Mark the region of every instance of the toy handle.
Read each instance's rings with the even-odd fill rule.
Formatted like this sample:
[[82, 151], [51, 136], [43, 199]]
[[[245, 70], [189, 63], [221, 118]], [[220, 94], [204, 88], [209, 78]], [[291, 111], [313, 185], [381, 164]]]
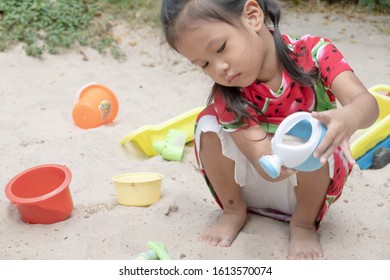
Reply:
[[[293, 168], [301, 164], [310, 157], [322, 138], [323, 125], [318, 120], [312, 117], [310, 113], [306, 112], [298, 112], [289, 116], [281, 123], [276, 131], [274, 138], [271, 141], [272, 149], [273, 153], [278, 155], [283, 163], [283, 165], [289, 168]], [[290, 134], [299, 138], [301, 138], [306, 141], [299, 145], [291, 145], [287, 143], [282, 143], [283, 139], [286, 134]]]
[[298, 112], [293, 114], [292, 114], [283, 120], [277, 129], [273, 138], [272, 141], [276, 143], [280, 143], [282, 140], [285, 134], [289, 131], [299, 122], [303, 120], [306, 120], [310, 122], [313, 127], [315, 120], [312, 118], [310, 113], [306, 112]]

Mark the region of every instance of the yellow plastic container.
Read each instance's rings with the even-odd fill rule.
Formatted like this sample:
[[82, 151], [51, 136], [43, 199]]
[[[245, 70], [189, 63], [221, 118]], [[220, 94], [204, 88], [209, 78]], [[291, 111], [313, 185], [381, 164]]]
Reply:
[[140, 148], [147, 156], [154, 156], [159, 153], [153, 148], [153, 143], [157, 141], [165, 141], [166, 138], [170, 129], [175, 129], [180, 130], [186, 132], [187, 136], [185, 142], [188, 143], [194, 139], [194, 127], [196, 119], [198, 115], [205, 107], [197, 107], [187, 112], [173, 118], [169, 120], [158, 125], [147, 125], [143, 126], [128, 134], [120, 141], [121, 145], [124, 146], [129, 142]]
[[129, 206], [148, 206], [156, 202], [160, 199], [161, 194], [161, 190], [163, 175], [159, 173], [125, 173], [111, 177], [115, 187], [117, 200], [119, 204]]

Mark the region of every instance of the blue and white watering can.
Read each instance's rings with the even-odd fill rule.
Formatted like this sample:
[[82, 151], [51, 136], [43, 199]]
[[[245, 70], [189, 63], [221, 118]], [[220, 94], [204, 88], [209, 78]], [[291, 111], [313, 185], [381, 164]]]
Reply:
[[[282, 121], [276, 131], [274, 136], [271, 141], [272, 149], [273, 154], [264, 156], [259, 159], [259, 162], [262, 167], [270, 177], [275, 178], [280, 175], [281, 166], [294, 169], [300, 171], [313, 171], [319, 169], [323, 164], [321, 163], [319, 158], [314, 158], [313, 153], [325, 135], [326, 133], [326, 127], [316, 119], [313, 118], [310, 113], [304, 112], [297, 112], [289, 116]], [[289, 144], [282, 141], [286, 134], [296, 137], [305, 142], [301, 144]]]

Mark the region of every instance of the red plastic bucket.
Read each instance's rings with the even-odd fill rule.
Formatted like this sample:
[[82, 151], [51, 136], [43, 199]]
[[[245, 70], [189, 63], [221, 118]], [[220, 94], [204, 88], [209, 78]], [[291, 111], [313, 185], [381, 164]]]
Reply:
[[21, 218], [25, 223], [36, 224], [49, 224], [61, 221], [67, 219], [71, 214], [73, 210], [73, 203], [69, 187], [72, 176], [70, 170], [65, 166], [53, 164], [45, 164], [28, 169], [15, 176], [6, 186], [5, 191], [6, 195], [11, 202], [15, 204], [19, 212]]

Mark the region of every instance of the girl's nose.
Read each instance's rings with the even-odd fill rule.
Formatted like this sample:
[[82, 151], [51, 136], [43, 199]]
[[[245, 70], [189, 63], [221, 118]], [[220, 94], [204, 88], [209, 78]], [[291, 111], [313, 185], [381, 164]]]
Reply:
[[226, 73], [229, 69], [229, 64], [225, 61], [218, 61], [216, 67], [218, 68], [216, 69], [219, 74], [226, 74]]

